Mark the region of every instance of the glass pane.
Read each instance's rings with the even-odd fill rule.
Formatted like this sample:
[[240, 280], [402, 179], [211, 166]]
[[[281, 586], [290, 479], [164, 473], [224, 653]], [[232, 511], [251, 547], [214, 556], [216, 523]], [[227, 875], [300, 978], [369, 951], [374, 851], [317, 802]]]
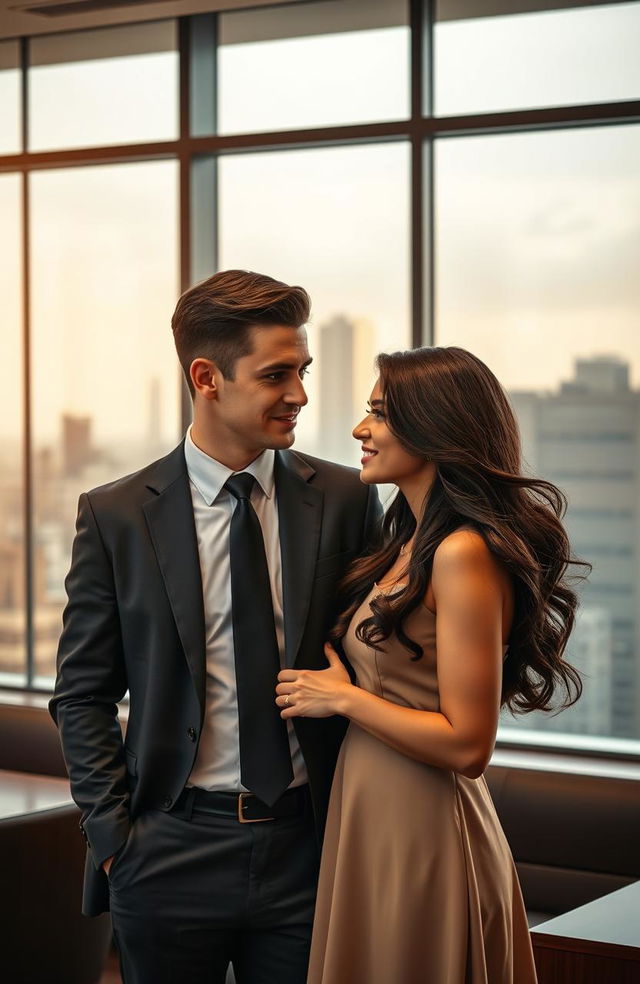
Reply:
[[409, 148], [404, 144], [393, 144], [350, 148], [328, 149], [224, 157], [220, 162], [220, 267], [253, 269], [306, 288], [312, 297], [312, 319], [308, 338], [314, 362], [307, 380], [310, 402], [301, 415], [298, 431], [298, 445], [311, 453], [353, 464], [359, 463], [359, 446], [351, 436], [351, 428], [362, 417], [373, 379], [373, 359], [379, 350], [408, 347], [410, 335], [409, 296]]
[[406, 118], [409, 112], [409, 37], [406, 0], [345, 0], [341, 3], [325, 2], [268, 10], [224, 14], [220, 17], [219, 82], [219, 132], [224, 134], [248, 131], [261, 131]]
[[437, 344], [461, 344], [485, 359], [509, 391], [520, 420], [525, 457], [531, 469], [560, 486], [570, 499], [566, 521], [575, 552], [594, 565], [568, 655], [585, 674], [583, 699], [573, 708], [556, 717], [537, 714], [504, 721], [507, 725], [638, 739], [640, 694], [640, 467], [640, 345], [639, 340], [640, 270], [640, 127], [627, 126], [443, 141], [437, 145]]
[[29, 148], [34, 151], [106, 144], [135, 143], [176, 139], [178, 132], [178, 60], [175, 21], [162, 22], [39, 37], [30, 40], [29, 101]]
[[63, 581], [68, 567], [79, 493], [133, 471], [171, 448], [179, 437], [179, 377], [169, 322], [178, 292], [177, 227], [177, 164], [173, 161], [38, 172], [32, 176], [32, 279], [33, 427], [35, 536], [42, 567], [43, 589], [36, 608], [36, 670], [41, 678], [52, 675], [64, 595]]
[[20, 178], [16, 175], [0, 175], [0, 295], [2, 299], [2, 329], [0, 333], [0, 363], [3, 367], [0, 395], [0, 683], [18, 685], [25, 684], [26, 656], [25, 612], [26, 608], [24, 534], [23, 445], [22, 279], [21, 194]]
[[[459, 0], [439, 0], [434, 35], [435, 67], [435, 112], [440, 116], [636, 99], [640, 96], [640, 3], [620, 3], [513, 14], [511, 3], [480, 2], [460, 5]], [[507, 16], [482, 16], [502, 9]], [[572, 7], [571, 1], [557, 6]]]
[[0, 154], [12, 154], [21, 152], [21, 94], [19, 45], [16, 41], [0, 42], [0, 118], [2, 122], [0, 129]]

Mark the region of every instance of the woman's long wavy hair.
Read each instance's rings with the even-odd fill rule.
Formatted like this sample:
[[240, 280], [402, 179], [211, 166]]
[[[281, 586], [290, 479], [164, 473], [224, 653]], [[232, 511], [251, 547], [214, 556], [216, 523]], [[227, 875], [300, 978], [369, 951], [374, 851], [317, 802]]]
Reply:
[[388, 427], [408, 453], [433, 461], [437, 472], [418, 525], [403, 494], [399, 490], [385, 516], [377, 550], [356, 561], [341, 584], [343, 611], [331, 635], [336, 644], [343, 639], [352, 617], [375, 582], [396, 562], [401, 546], [416, 533], [405, 579], [406, 586], [391, 597], [380, 593], [371, 603], [372, 615], [358, 624], [355, 635], [364, 643], [379, 648], [394, 632], [416, 661], [423, 650], [403, 631], [406, 619], [424, 599], [431, 577], [435, 551], [444, 538], [463, 525], [475, 529], [511, 576], [516, 600], [503, 676], [502, 703], [512, 711], [551, 710], [553, 694], [562, 693], [561, 706], [571, 706], [579, 697], [583, 688], [578, 671], [562, 658], [574, 621], [578, 600], [568, 575], [569, 566], [591, 566], [572, 557], [567, 535], [560, 520], [567, 506], [563, 493], [550, 482], [522, 475], [519, 431], [511, 406], [499, 382], [483, 362], [469, 352], [457, 347], [433, 347], [380, 355], [377, 362]]

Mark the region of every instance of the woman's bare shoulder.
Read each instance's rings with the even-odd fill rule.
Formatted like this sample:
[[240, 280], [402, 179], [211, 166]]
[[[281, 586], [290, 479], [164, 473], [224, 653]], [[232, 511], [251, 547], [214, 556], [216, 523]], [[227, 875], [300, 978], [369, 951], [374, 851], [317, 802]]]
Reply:
[[463, 566], [471, 564], [493, 562], [493, 557], [483, 537], [478, 531], [468, 527], [461, 527], [448, 535], [441, 541], [434, 553], [434, 567], [445, 568]]

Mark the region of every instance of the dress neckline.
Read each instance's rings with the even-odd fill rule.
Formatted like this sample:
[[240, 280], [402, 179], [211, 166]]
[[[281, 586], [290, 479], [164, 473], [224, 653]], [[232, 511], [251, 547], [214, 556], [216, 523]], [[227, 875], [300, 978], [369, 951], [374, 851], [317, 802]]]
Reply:
[[[384, 585], [380, 585], [378, 582], [374, 582], [371, 593], [375, 590], [388, 595], [394, 593], [393, 588], [403, 589], [406, 586], [407, 582], [394, 582], [394, 584], [389, 586], [392, 590], [387, 590]], [[420, 603], [423, 609], [435, 618], [437, 614], [423, 602]]]

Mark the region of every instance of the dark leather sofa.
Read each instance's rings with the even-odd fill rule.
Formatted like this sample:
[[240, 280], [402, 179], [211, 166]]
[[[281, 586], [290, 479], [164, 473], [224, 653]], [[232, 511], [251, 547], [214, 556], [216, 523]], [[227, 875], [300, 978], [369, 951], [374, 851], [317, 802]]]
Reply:
[[[497, 751], [487, 773], [488, 786], [515, 859], [531, 925], [578, 907], [640, 879], [640, 768], [634, 766], [621, 770], [628, 773], [628, 778], [613, 774], [616, 770], [603, 763], [600, 769], [594, 763], [588, 770], [572, 772], [553, 765], [554, 757], [547, 754], [544, 768], [499, 764], [509, 756]], [[575, 760], [574, 766], [579, 769], [585, 763]]]
[[[628, 768], [628, 778], [616, 776], [613, 768], [571, 770], [571, 764], [559, 768], [553, 755], [537, 757], [537, 768], [510, 761], [510, 753], [498, 750], [486, 774], [489, 786], [518, 868], [531, 925], [591, 901], [640, 878], [640, 767]], [[9, 943], [9, 964], [4, 950], [3, 969], [15, 967], [5, 978], [11, 984], [91, 984], [99, 979], [110, 937], [109, 918], [87, 919], [80, 915], [84, 844], [78, 828], [79, 811], [71, 807], [16, 824], [0, 823], [0, 862], [5, 889], [0, 895], [0, 924]], [[45, 707], [2, 703], [0, 698], [0, 768], [63, 777], [66, 773], [56, 729]]]
[[[110, 921], [107, 915], [92, 920], [81, 915], [81, 897], [86, 846], [79, 830], [79, 810], [71, 806], [0, 820], [0, 868], [2, 880], [0, 895], [0, 925], [2, 929], [2, 979], [8, 984], [93, 984], [100, 979], [111, 939]], [[0, 703], [0, 769], [25, 773], [66, 778], [66, 771], [56, 729], [45, 707]]]

